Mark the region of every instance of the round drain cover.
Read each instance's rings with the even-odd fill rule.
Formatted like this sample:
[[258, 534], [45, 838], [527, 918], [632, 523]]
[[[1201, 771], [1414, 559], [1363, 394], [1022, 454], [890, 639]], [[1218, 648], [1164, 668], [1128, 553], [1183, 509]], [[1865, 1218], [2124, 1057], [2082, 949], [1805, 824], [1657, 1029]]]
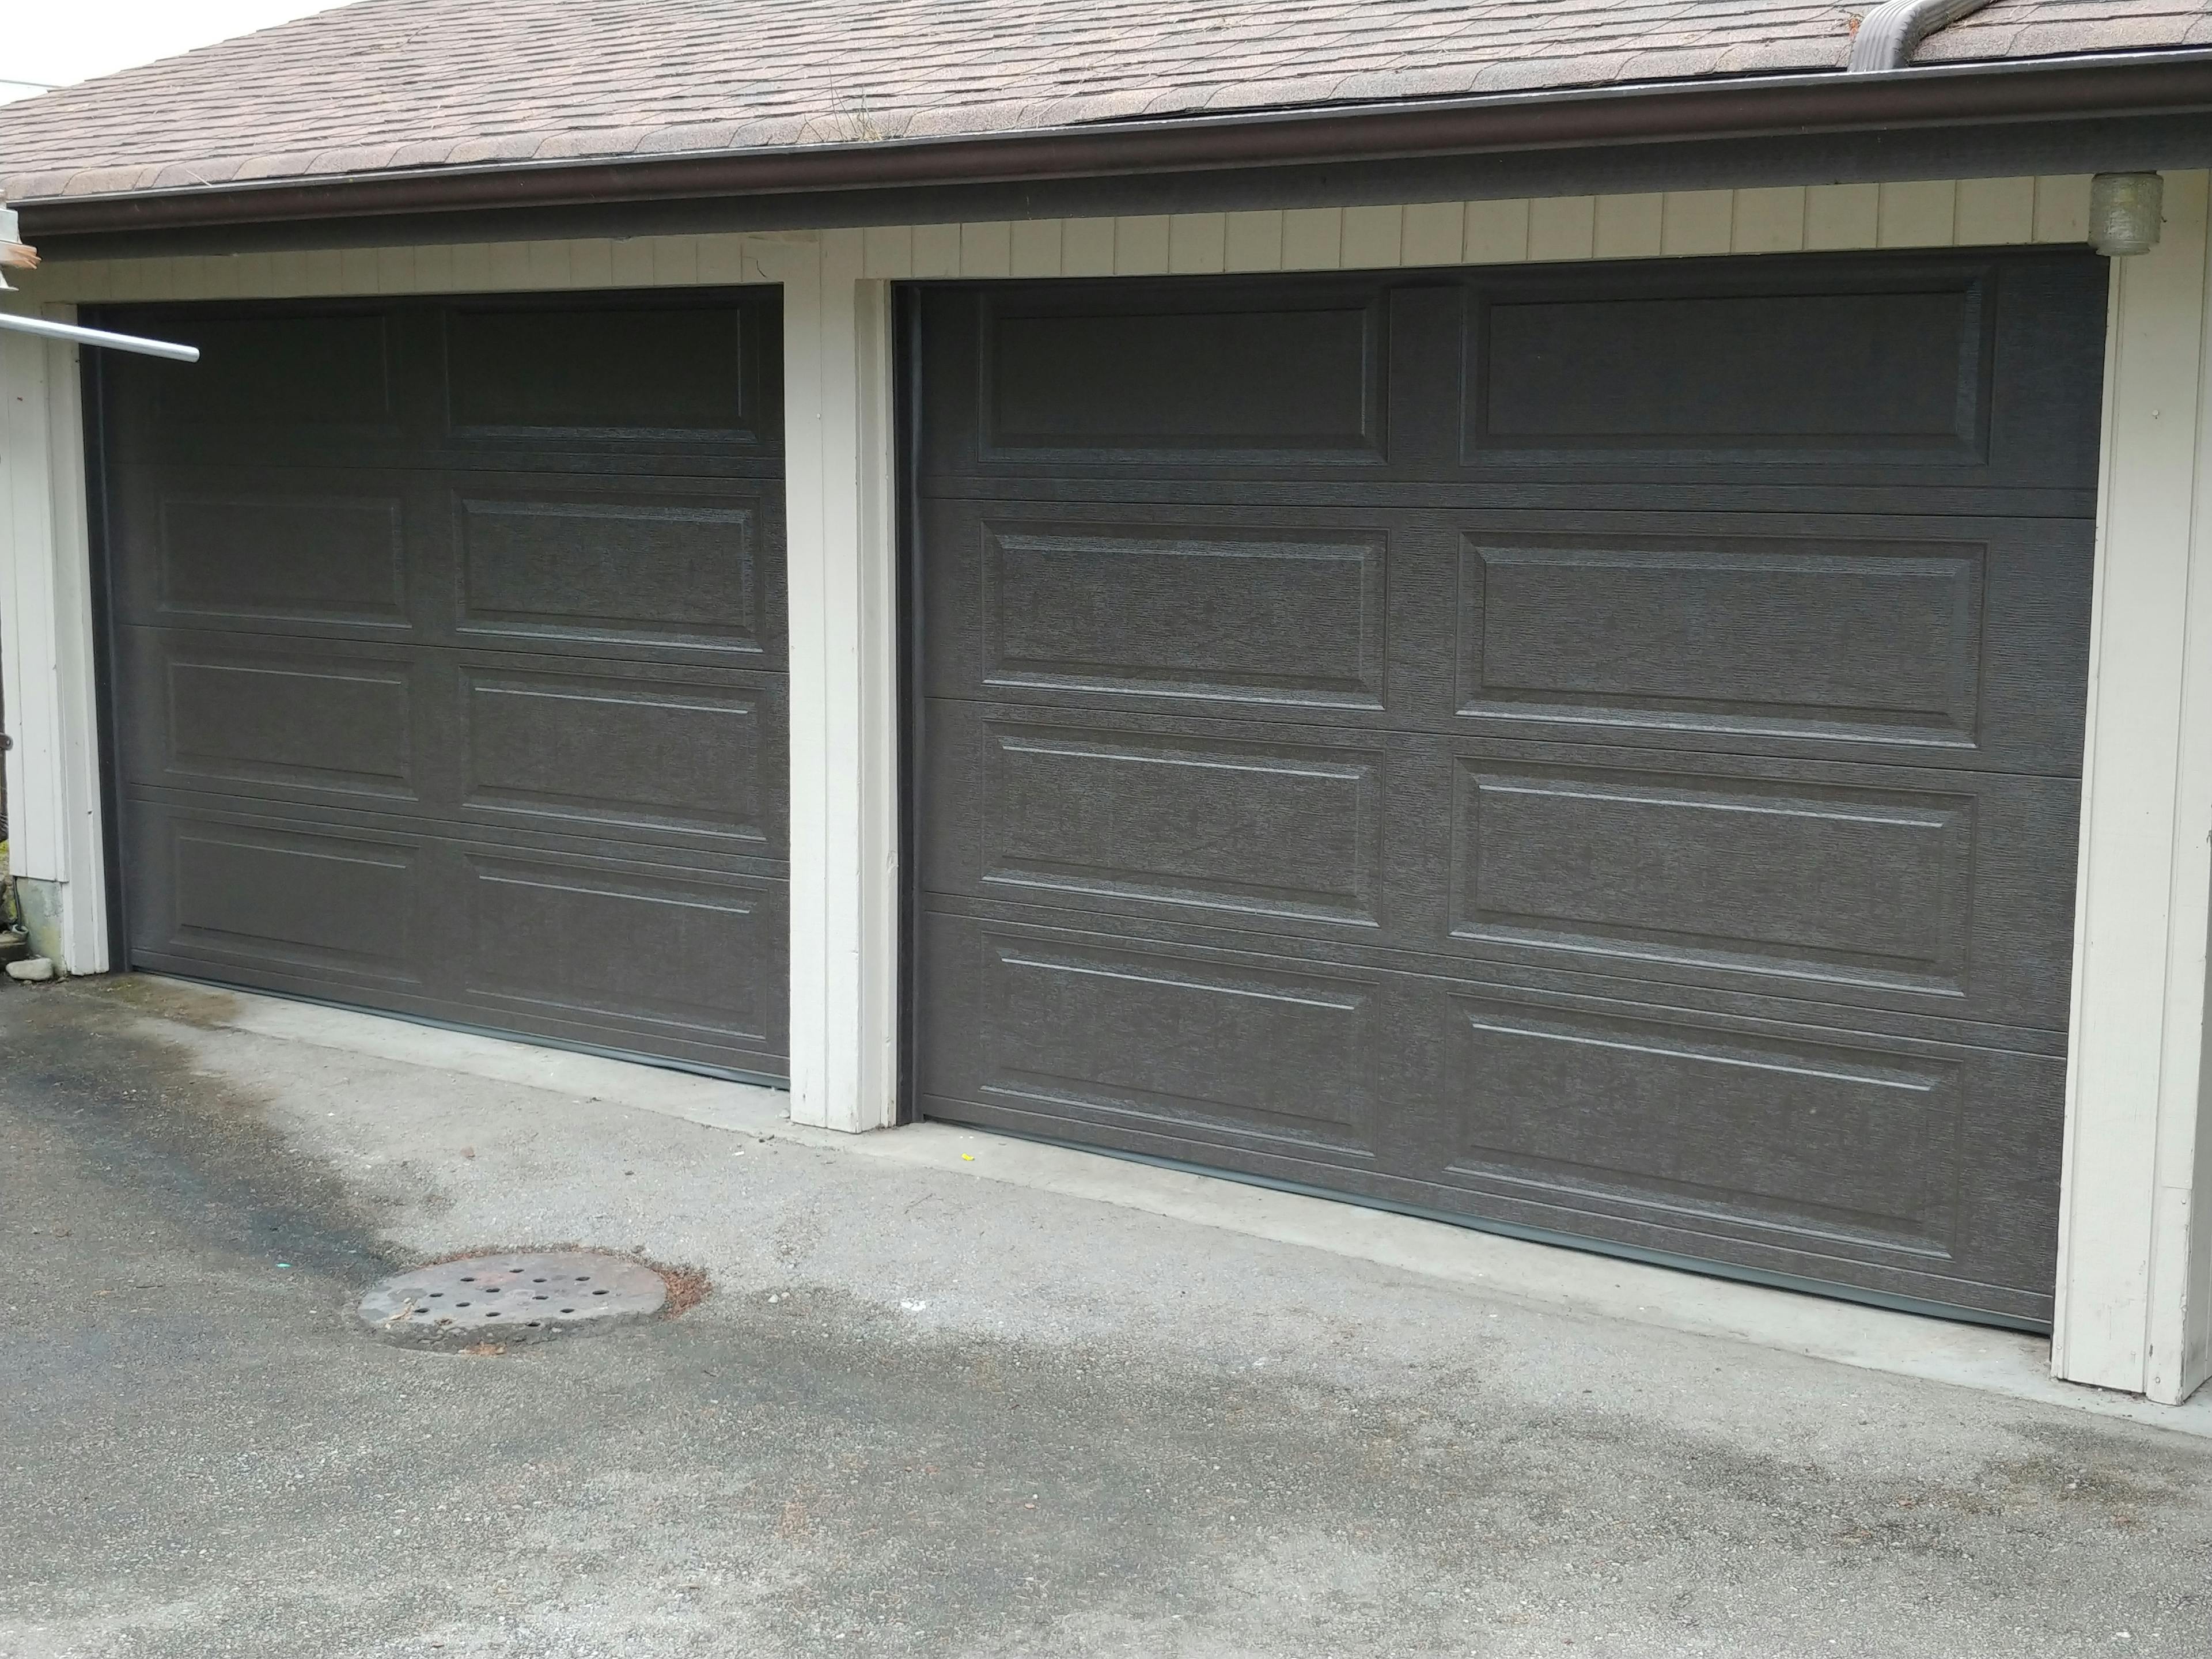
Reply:
[[666, 1302], [666, 1284], [653, 1268], [624, 1258], [586, 1251], [490, 1255], [444, 1262], [393, 1275], [374, 1286], [357, 1306], [357, 1317], [374, 1332], [392, 1340], [428, 1346], [466, 1346], [482, 1342], [524, 1343], [574, 1332], [609, 1328], [656, 1315]]

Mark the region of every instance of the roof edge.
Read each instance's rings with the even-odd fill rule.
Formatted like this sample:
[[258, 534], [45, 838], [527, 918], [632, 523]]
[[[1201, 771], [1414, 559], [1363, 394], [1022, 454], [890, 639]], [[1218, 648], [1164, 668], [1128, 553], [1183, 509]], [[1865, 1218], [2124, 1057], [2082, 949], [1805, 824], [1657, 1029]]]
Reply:
[[1002, 183], [1706, 138], [1720, 139], [1881, 127], [1924, 127], [2212, 110], [2212, 50], [2185, 49], [1927, 67], [1887, 72], [1823, 72], [1171, 118], [936, 138], [425, 168], [17, 201], [29, 234], [50, 237], [502, 208], [562, 206], [953, 184]]

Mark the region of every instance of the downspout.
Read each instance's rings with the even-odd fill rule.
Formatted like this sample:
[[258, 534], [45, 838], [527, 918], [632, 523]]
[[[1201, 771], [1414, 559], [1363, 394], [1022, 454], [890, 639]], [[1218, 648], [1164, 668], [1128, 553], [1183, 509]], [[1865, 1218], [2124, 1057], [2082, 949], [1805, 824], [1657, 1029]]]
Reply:
[[1991, 0], [1887, 0], [1864, 16], [1852, 39], [1847, 71], [1856, 73], [1904, 70], [1924, 38], [1987, 6]]

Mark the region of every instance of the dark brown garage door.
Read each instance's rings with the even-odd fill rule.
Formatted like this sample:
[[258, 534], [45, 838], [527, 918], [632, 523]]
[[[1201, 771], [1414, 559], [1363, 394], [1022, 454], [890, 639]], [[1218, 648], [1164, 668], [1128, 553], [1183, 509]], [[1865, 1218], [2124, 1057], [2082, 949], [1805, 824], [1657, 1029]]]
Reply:
[[198, 367], [112, 360], [103, 387], [123, 884], [130, 959], [138, 966], [763, 1076], [786, 1073], [786, 699], [779, 315], [774, 295], [723, 293], [679, 299], [483, 300], [126, 313], [132, 326], [203, 346]]
[[2105, 279], [2101, 261], [2068, 253], [1783, 259], [1360, 278], [931, 289], [918, 301], [920, 677], [915, 1075], [927, 1114], [1149, 1154], [1754, 1276], [2038, 1323], [2051, 1304]]

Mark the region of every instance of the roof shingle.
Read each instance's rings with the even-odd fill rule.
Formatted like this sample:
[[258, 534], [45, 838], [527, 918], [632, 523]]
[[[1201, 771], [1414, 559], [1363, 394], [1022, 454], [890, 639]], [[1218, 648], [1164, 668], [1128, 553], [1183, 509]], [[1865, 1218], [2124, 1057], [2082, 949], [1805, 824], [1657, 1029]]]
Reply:
[[[988, 134], [1060, 125], [1390, 99], [1572, 88], [1729, 74], [1834, 71], [1842, 68], [1860, 5], [1822, 0], [355, 0], [355, 3], [167, 60], [0, 107], [0, 188], [16, 200], [405, 168]], [[1924, 64], [2212, 45], [2212, 15], [2203, 0], [2002, 0], [1923, 44]]]

